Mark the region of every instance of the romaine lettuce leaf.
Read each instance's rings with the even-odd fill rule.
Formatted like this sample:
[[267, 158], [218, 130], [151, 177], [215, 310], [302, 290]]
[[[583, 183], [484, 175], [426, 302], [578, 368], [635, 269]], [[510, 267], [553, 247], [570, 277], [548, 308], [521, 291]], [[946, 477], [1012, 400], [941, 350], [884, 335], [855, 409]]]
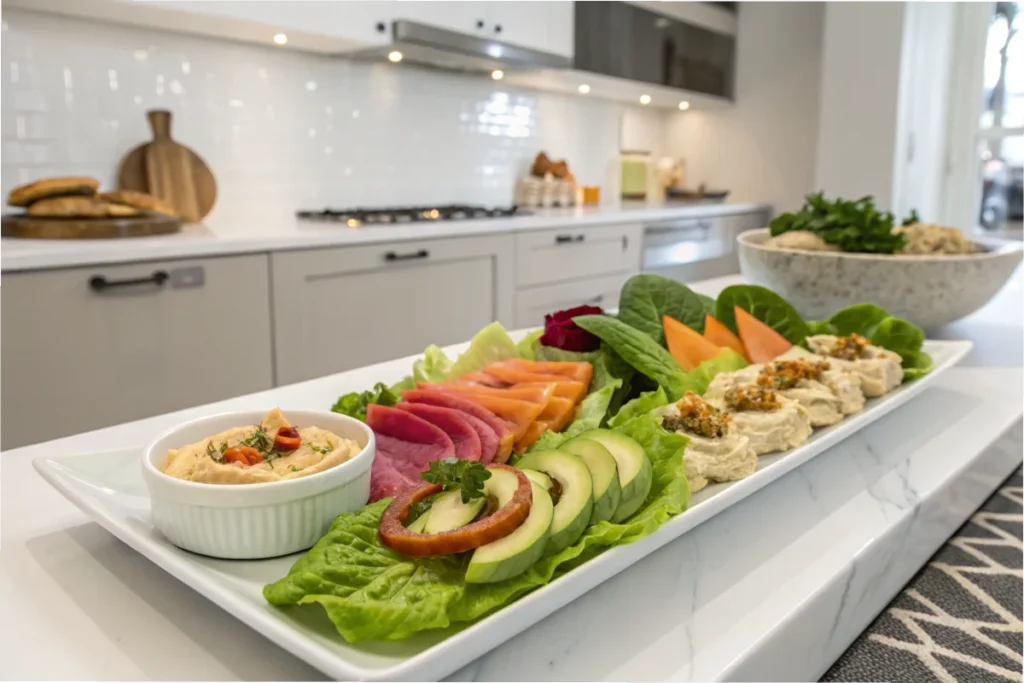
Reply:
[[746, 367], [748, 363], [741, 355], [729, 348], [724, 348], [718, 355], [703, 362], [694, 370], [683, 373], [682, 392], [692, 391], [700, 395], [705, 393], [710, 383], [717, 374], [724, 372], [732, 372]]
[[544, 333], [543, 328], [529, 332], [516, 345], [518, 357], [527, 360], [539, 360], [536, 356], [536, 349], [539, 344], [539, 339]]
[[657, 390], [643, 393], [638, 397], [625, 404], [608, 422], [609, 426], [614, 427], [618, 426], [634, 418], [648, 413], [658, 407], [665, 405], [669, 402], [663, 388], [659, 387]]
[[619, 429], [642, 443], [653, 464], [653, 485], [644, 506], [631, 518], [617, 525], [607, 521], [589, 527], [575, 544], [539, 561], [522, 575], [498, 583], [469, 585], [464, 582], [466, 556], [447, 556], [410, 560], [381, 545], [377, 531], [380, 517], [390, 498], [337, 518], [326, 535], [306, 555], [298, 560], [285, 578], [264, 587], [264, 596], [272, 605], [321, 604], [340, 634], [349, 642], [402, 639], [420, 631], [439, 628], [480, 617], [557, 578], [610, 547], [630, 543], [650, 534], [666, 521], [685, 510], [689, 494], [683, 463], [684, 437], [666, 432], [651, 415], [636, 417]]

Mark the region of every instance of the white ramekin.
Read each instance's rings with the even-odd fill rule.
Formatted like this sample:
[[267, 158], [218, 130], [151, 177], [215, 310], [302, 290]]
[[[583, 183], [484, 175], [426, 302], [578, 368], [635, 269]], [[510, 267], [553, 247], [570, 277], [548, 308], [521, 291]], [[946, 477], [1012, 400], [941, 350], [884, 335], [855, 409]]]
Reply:
[[297, 427], [316, 426], [358, 443], [363, 449], [348, 461], [319, 473], [286, 481], [237, 485], [211, 484], [184, 481], [164, 474], [160, 469], [168, 450], [192, 444], [232, 428], [260, 423], [269, 410], [225, 413], [192, 420], [162, 434], [147, 446], [143, 458], [143, 476], [150, 493], [153, 524], [175, 545], [189, 551], [224, 559], [259, 559], [279, 556], [308, 549], [325, 533], [337, 515], [359, 509], [368, 502], [371, 466], [375, 452], [374, 434], [366, 424], [349, 417], [329, 412], [284, 410], [285, 417]]

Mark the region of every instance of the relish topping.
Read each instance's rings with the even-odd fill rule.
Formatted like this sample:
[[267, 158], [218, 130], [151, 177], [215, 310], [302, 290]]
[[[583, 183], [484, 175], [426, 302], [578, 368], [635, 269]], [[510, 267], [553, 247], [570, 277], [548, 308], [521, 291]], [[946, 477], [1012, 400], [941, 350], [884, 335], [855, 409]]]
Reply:
[[684, 430], [708, 438], [719, 438], [724, 436], [728, 429], [730, 417], [720, 412], [692, 391], [687, 391], [683, 398], [675, 404], [681, 414], [678, 418], [672, 417], [665, 418], [662, 426], [672, 431]]
[[773, 390], [757, 384], [747, 384], [733, 387], [728, 390], [725, 395], [725, 402], [732, 409], [736, 411], [756, 411], [767, 412], [775, 410], [781, 407], [777, 394]]
[[776, 361], [764, 367], [757, 378], [757, 384], [763, 387], [779, 390], [790, 389], [798, 385], [800, 381], [807, 379], [820, 381], [823, 373], [830, 369], [830, 363], [823, 361], [810, 361], [805, 359]]
[[830, 356], [850, 361], [860, 359], [865, 348], [871, 345], [869, 340], [855, 332], [850, 335], [838, 338], [829, 352]]

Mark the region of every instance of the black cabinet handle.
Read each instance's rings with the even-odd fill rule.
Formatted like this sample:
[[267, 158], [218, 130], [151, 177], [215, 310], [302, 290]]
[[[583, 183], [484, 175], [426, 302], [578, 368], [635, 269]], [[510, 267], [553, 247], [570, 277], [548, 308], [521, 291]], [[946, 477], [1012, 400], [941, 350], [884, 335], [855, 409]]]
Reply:
[[495, 33], [501, 33], [502, 31], [502, 27], [500, 24], [496, 24], [498, 25], [495, 25], [494, 30]]
[[381, 22], [378, 22], [375, 27], [378, 33], [383, 33], [386, 31], [386, 27], [385, 23]]
[[555, 238], [555, 243], [558, 244], [580, 243], [585, 240], [585, 235], [581, 234], [575, 235], [566, 235], [557, 235]]
[[154, 285], [161, 288], [169, 278], [169, 274], [166, 271], [160, 270], [147, 277], [134, 278], [121, 280], [109, 280], [105, 277], [101, 275], [93, 276], [89, 281], [89, 285], [91, 289], [97, 292], [102, 292], [113, 288], [117, 288], [144, 285]]
[[406, 253], [402, 254], [394, 252], [385, 252], [384, 257], [385, 261], [390, 262], [394, 262], [425, 259], [429, 257], [429, 251], [425, 249], [422, 249], [415, 252]]
[[476, 25], [477, 29], [483, 29], [485, 26], [485, 22], [482, 20], [477, 20]]

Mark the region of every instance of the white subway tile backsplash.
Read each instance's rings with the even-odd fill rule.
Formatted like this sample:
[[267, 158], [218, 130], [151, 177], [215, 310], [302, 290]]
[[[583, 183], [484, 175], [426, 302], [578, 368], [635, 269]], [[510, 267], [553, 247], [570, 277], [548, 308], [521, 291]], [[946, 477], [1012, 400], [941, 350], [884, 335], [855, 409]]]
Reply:
[[619, 151], [620, 121], [626, 108], [620, 104], [506, 87], [487, 78], [388, 64], [375, 64], [118, 25], [84, 21], [40, 13], [7, 10], [0, 54], [4, 92], [0, 108], [2, 127], [2, 192], [17, 184], [55, 173], [87, 173], [112, 186], [119, 160], [134, 147], [151, 139], [144, 112], [161, 107], [173, 111], [173, 136], [199, 153], [213, 169], [220, 191], [214, 216], [284, 215], [300, 208], [444, 202], [511, 204], [515, 182], [539, 150], [568, 161], [580, 183], [607, 184]]

